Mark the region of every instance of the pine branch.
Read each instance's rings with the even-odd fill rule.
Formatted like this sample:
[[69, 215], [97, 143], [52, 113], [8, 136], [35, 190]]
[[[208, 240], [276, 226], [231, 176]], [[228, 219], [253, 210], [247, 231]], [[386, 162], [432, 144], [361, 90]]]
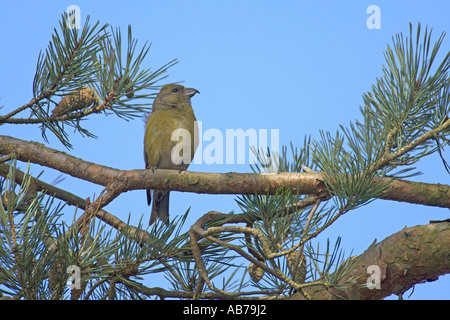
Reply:
[[[176, 59], [171, 61], [154, 71], [149, 68], [143, 69], [142, 64], [148, 53], [150, 46], [146, 43], [140, 51], [136, 52], [137, 40], [132, 37], [131, 27], [128, 28], [128, 49], [124, 57], [121, 52], [122, 41], [120, 30], [107, 32], [107, 23], [98, 29], [99, 21], [90, 27], [89, 16], [81, 32], [75, 28], [69, 29], [65, 22], [67, 17], [63, 15], [60, 25], [61, 35], [55, 30], [51, 40], [45, 53], [39, 55], [33, 86], [33, 97], [30, 102], [0, 117], [0, 123], [13, 124], [40, 124], [42, 135], [47, 142], [46, 130], [51, 131], [65, 147], [71, 148], [68, 134], [64, 126], [70, 126], [83, 135], [90, 137], [96, 136], [81, 126], [80, 120], [92, 114], [112, 112], [125, 120], [141, 116], [143, 112], [149, 112], [149, 102], [155, 97], [155, 92], [144, 93], [147, 90], [155, 90], [155, 84], [165, 78], [165, 74], [169, 68], [177, 63]], [[76, 100], [76, 93], [83, 89], [90, 90], [92, 97], [82, 103]], [[15, 115], [28, 109], [31, 113], [30, 117], [14, 118]], [[64, 108], [60, 108], [66, 101], [72, 101]], [[56, 97], [63, 97], [59, 103], [55, 102]], [[125, 66], [121, 61], [126, 60]], [[51, 106], [55, 107], [50, 113]]]
[[[50, 196], [58, 199], [69, 205], [77, 207], [83, 210], [87, 210], [87, 204], [86, 200], [71, 193], [33, 177], [28, 177], [30, 180], [29, 192], [33, 193], [42, 192]], [[135, 239], [141, 239], [141, 243], [145, 243], [149, 238], [149, 233], [129, 225], [110, 213], [102, 209], [96, 210], [96, 217], [119, 231], [127, 230], [129, 235], [130, 235]], [[26, 176], [24, 172], [16, 168], [14, 178], [16, 183], [22, 185]], [[0, 164], [0, 176], [7, 177], [9, 170], [9, 165], [5, 164]], [[84, 215], [83, 218], [79, 218], [72, 226], [78, 228], [84, 219]], [[70, 235], [70, 230], [67, 230], [66, 236]]]

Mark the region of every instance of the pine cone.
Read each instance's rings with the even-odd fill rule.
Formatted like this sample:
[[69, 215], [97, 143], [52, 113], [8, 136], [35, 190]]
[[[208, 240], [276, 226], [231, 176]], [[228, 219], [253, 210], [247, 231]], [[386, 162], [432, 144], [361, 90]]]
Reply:
[[252, 280], [256, 282], [258, 282], [261, 280], [265, 273], [263, 269], [257, 266], [253, 263], [250, 263], [250, 264], [248, 268], [249, 274]]
[[119, 273], [125, 277], [135, 276], [137, 275], [139, 270], [138, 265], [137, 263], [129, 259], [127, 259], [125, 258], [120, 260], [120, 263], [122, 266]]
[[51, 116], [62, 115], [72, 111], [81, 110], [90, 106], [97, 101], [93, 88], [84, 87], [79, 90], [75, 90], [61, 99], [60, 103], [52, 110]]

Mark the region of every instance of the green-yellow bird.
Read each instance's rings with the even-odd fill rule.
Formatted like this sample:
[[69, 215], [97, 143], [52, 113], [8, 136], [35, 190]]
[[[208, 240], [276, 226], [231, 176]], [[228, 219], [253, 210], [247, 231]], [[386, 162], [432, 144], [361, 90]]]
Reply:
[[[174, 84], [168, 84], [163, 87], [158, 94], [153, 103], [152, 112], [148, 118], [145, 129], [144, 144], [144, 152], [145, 164], [147, 169], [165, 169], [186, 170], [194, 156], [195, 151], [198, 145], [198, 138], [194, 132], [198, 132], [196, 119], [193, 110], [190, 98], [200, 91], [192, 88], [186, 88], [180, 85]], [[151, 225], [158, 219], [162, 220], [166, 225], [169, 223], [169, 191], [165, 190], [153, 190], [153, 200], [151, 216], [149, 224]], [[148, 205], [150, 205], [152, 199], [151, 190], [147, 190], [147, 197]]]

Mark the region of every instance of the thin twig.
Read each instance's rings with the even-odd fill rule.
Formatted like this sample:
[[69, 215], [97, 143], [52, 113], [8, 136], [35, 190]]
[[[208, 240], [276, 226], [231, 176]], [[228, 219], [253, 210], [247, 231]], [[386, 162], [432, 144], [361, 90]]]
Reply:
[[12, 159], [12, 154], [10, 154], [0, 157], [0, 164], [10, 160]]

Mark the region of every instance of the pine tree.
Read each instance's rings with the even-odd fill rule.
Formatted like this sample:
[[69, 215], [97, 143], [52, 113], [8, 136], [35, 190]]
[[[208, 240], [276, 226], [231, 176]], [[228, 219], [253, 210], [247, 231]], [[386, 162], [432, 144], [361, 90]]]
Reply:
[[[44, 145], [0, 135], [0, 200], [0, 292], [3, 299], [144, 299], [148, 298], [211, 299], [379, 299], [394, 293], [399, 295], [419, 282], [435, 280], [439, 276], [450, 272], [450, 224], [448, 220], [405, 229], [371, 246], [361, 256], [351, 256], [340, 249], [340, 238], [315, 247], [312, 241], [345, 214], [358, 209], [377, 199], [386, 199], [439, 207], [450, 208], [450, 185], [419, 183], [404, 179], [420, 174], [413, 166], [421, 159], [435, 153], [440, 154], [446, 170], [450, 172], [442, 153], [449, 143], [450, 113], [450, 52], [437, 64], [435, 60], [444, 38], [444, 33], [433, 44], [431, 29], [423, 31], [419, 23], [415, 31], [411, 24], [409, 36], [396, 35], [386, 51], [382, 75], [364, 96], [359, 119], [334, 133], [322, 131], [318, 140], [306, 137], [302, 146], [284, 147], [279, 155], [267, 150], [255, 150], [259, 163], [251, 167], [253, 174], [221, 174], [159, 170], [119, 170], [88, 162]], [[144, 115], [167, 71], [178, 61], [173, 60], [154, 71], [141, 68], [151, 46], [146, 43], [139, 51], [129, 26], [126, 52], [122, 51], [121, 30], [87, 20], [82, 29], [69, 28], [63, 14], [59, 31], [55, 30], [46, 51], [39, 55], [30, 102], [0, 117], [0, 125], [39, 125], [43, 138], [52, 133], [68, 151], [72, 147], [67, 129], [71, 128], [87, 138], [96, 137], [82, 124], [95, 114], [111, 114], [127, 120]], [[158, 222], [150, 228], [123, 221], [103, 209], [123, 192], [150, 188], [217, 194], [236, 194], [240, 213], [207, 212], [185, 231], [185, 223], [189, 210], [166, 226]], [[92, 200], [84, 199], [33, 176], [17, 167], [18, 161], [38, 164], [105, 187], [104, 192]], [[83, 213], [71, 222], [63, 221], [62, 214], [68, 206], [75, 206]], [[168, 288], [155, 287], [150, 279], [156, 274], [164, 274], [169, 284]], [[279, 172], [270, 174], [265, 172], [268, 159], [276, 161]], [[380, 276], [371, 282], [366, 270], [375, 265]], [[400, 255], [406, 264], [403, 269], [396, 260]], [[381, 290], [370, 290], [381, 282]]]

